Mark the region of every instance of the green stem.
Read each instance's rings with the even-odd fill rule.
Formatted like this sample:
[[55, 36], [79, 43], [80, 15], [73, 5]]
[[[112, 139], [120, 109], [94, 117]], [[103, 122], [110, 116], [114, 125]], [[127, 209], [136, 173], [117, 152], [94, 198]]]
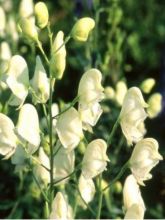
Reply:
[[53, 119], [57, 118], [62, 114], [64, 113], [72, 107], [78, 102], [79, 97], [78, 96], [75, 98], [74, 99], [69, 106], [58, 114], [52, 117]]
[[71, 37], [70, 36], [70, 35], [66, 37], [64, 41], [58, 49], [54, 51], [54, 54], [56, 54], [63, 46], [67, 44]]
[[41, 192], [41, 193], [43, 196], [45, 200], [45, 201], [49, 202], [48, 198], [47, 197], [40, 184], [34, 174], [32, 170], [32, 175], [34, 180], [39, 188]]
[[99, 201], [97, 214], [96, 219], [100, 219], [101, 212], [102, 206], [103, 197], [103, 193], [101, 189], [102, 175], [103, 174], [100, 174], [99, 179]]
[[129, 165], [129, 159], [123, 166], [120, 171], [117, 175], [111, 182], [111, 183], [106, 186], [102, 191], [103, 192], [113, 185], [116, 181], [120, 179], [120, 178], [129, 167], [130, 163]]
[[49, 137], [50, 153], [50, 206], [51, 206], [53, 199], [54, 195], [53, 186], [53, 137], [52, 139], [53, 135], [53, 131], [52, 114], [52, 106], [53, 90], [52, 92], [53, 86], [53, 79], [51, 75], [51, 71], [50, 74], [50, 95], [48, 108], [49, 116]]
[[109, 136], [107, 141], [107, 145], [110, 145], [115, 132], [117, 130], [119, 123], [119, 116], [115, 123]]
[[53, 35], [50, 28], [50, 21], [47, 26], [48, 34], [50, 42], [50, 49], [52, 54], [53, 41], [52, 37], [53, 39]]
[[86, 202], [82, 196], [80, 191], [77, 185], [75, 186], [81, 199], [86, 206], [89, 211], [95, 216], [95, 212], [87, 202], [86, 204]]
[[49, 62], [48, 58], [45, 53], [42, 46], [41, 42], [38, 40], [37, 43], [37, 45], [41, 52], [48, 66], [49, 66]]

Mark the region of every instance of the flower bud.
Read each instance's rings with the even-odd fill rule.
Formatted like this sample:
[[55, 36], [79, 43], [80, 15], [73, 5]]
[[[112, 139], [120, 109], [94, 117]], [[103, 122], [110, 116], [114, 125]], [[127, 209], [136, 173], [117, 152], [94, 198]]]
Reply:
[[133, 174], [137, 181], [140, 185], [144, 185], [143, 181], [147, 180], [152, 178], [152, 175], [150, 173], [151, 169], [157, 165], [159, 161], [163, 159], [163, 157], [159, 154], [158, 149], [158, 143], [155, 139], [151, 138], [145, 138], [137, 143], [135, 146], [130, 159], [130, 168]]
[[141, 89], [144, 93], [149, 94], [154, 86], [156, 82], [155, 83], [155, 79], [151, 78], [147, 78], [149, 79], [144, 80], [141, 85], [140, 87]]
[[83, 137], [82, 127], [82, 123], [80, 119], [79, 115], [76, 109], [72, 107], [70, 109], [65, 112], [61, 114], [57, 120], [56, 129], [60, 141], [64, 147], [71, 151], [72, 150], [78, 145], [80, 141]]
[[35, 4], [35, 8], [34, 9], [35, 13], [36, 23], [39, 28], [43, 28], [46, 27], [46, 26], [48, 22], [49, 17], [48, 10], [46, 4], [42, 2], [39, 2]]
[[116, 94], [115, 98], [117, 102], [120, 106], [122, 106], [124, 98], [127, 92], [127, 86], [125, 82], [123, 81], [119, 81], [116, 86]]
[[95, 177], [101, 173], [105, 170], [106, 170], [107, 162], [108, 161], [110, 161], [107, 155], [106, 156], [107, 145], [105, 141], [101, 139], [97, 139], [89, 143], [86, 149], [82, 163], [82, 173], [86, 179], [90, 179]]
[[105, 98], [107, 99], [109, 99], [113, 100], [115, 96], [115, 92], [113, 88], [109, 86], [107, 86], [107, 88], [106, 86], [104, 90], [105, 94]]
[[29, 78], [29, 73], [27, 64], [23, 57], [19, 56], [20, 55], [16, 55], [12, 57], [9, 63], [9, 67], [5, 75], [5, 81], [8, 86], [12, 92], [13, 93], [11, 98], [10, 99], [9, 104], [12, 105], [16, 106], [18, 105], [22, 105], [25, 99], [28, 94]]
[[52, 76], [58, 79], [61, 79], [63, 75], [65, 69], [66, 63], [66, 51], [65, 47], [63, 37], [64, 39], [64, 33], [61, 31], [59, 31], [54, 41], [53, 46], [52, 56], [50, 62], [51, 73], [54, 75]]
[[159, 93], [156, 93], [152, 94], [149, 98], [147, 103], [148, 103], [147, 113], [148, 113], [149, 118], [153, 118], [157, 117], [160, 112], [161, 112], [162, 108], [162, 95]]
[[75, 24], [72, 29], [71, 34], [71, 38], [72, 36], [75, 40], [84, 42], [85, 41], [88, 39], [88, 36], [90, 32], [94, 27], [95, 26], [95, 22], [92, 18], [88, 17], [84, 17], [84, 18], [79, 19]]
[[3, 41], [0, 45], [0, 58], [1, 60], [6, 61], [10, 60], [11, 56], [11, 50], [9, 44], [5, 41]]
[[124, 218], [125, 219], [132, 219], [143, 220], [144, 218], [144, 212], [145, 212], [144, 208], [140, 205], [135, 203], [136, 204], [134, 204], [128, 209]]
[[[69, 151], [62, 146], [61, 146], [57, 154], [55, 155], [54, 160], [53, 166], [54, 168], [53, 178], [55, 182], [58, 181], [63, 178], [67, 176], [73, 172], [74, 170], [75, 159], [75, 155], [74, 151]], [[67, 178], [62, 181], [59, 182], [59, 184], [64, 184], [69, 179]]]
[[22, 18], [19, 24], [19, 25], [21, 29], [21, 31], [24, 37], [25, 37], [29, 40], [31, 40], [37, 42], [38, 40], [38, 33], [34, 23], [33, 20], [28, 19], [26, 18]]
[[95, 191], [95, 186], [93, 180], [91, 179], [85, 179], [83, 175], [81, 175], [78, 182], [78, 187], [82, 197], [85, 201], [87, 204], [92, 201], [96, 190]]
[[145, 102], [143, 98], [142, 94], [139, 88], [135, 87], [131, 87], [127, 92], [124, 98], [124, 99], [120, 115], [120, 123], [122, 130], [122, 131], [125, 136], [127, 140], [128, 144], [132, 144], [134, 141], [135, 143], [137, 142], [143, 138], [144, 134], [144, 130], [142, 130], [140, 126], [147, 116], [146, 111], [145, 113], [144, 107], [146, 107], [148, 106]]
[[6, 160], [7, 159], [15, 152], [16, 148], [16, 144], [17, 140], [16, 136], [14, 132], [14, 125], [10, 118], [5, 115], [1, 113], [0, 114], [0, 154], [4, 156], [5, 156]]
[[40, 144], [39, 123], [38, 114], [34, 106], [30, 104], [24, 104], [21, 108], [19, 114], [19, 116], [17, 126], [17, 132], [21, 139], [25, 142], [28, 153], [31, 154], [35, 153], [38, 148]]
[[5, 32], [6, 22], [6, 16], [3, 8], [1, 6], [0, 8], [0, 36], [4, 36]]
[[123, 191], [124, 208], [127, 210], [134, 204], [138, 204], [142, 206], [145, 211], [145, 206], [142, 198], [139, 186], [137, 183], [137, 182], [134, 176], [133, 175], [129, 175], [126, 179], [124, 184]]
[[36, 58], [36, 65], [34, 75], [32, 80], [31, 81], [32, 89], [33, 87], [36, 97], [33, 97], [34, 101], [37, 103], [46, 103], [49, 98], [49, 80], [40, 58], [38, 55]]
[[21, 18], [27, 18], [31, 16], [32, 16], [33, 12], [33, 6], [34, 8], [33, 1], [34, 0], [21, 0], [21, 2], [19, 8], [19, 14]]

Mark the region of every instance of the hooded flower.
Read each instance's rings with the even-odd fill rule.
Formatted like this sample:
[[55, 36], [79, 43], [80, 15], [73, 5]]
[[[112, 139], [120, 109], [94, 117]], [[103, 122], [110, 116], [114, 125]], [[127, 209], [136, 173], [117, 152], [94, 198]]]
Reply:
[[0, 114], [0, 154], [4, 156], [5, 156], [6, 160], [8, 158], [15, 152], [17, 144], [16, 146], [17, 139], [16, 136], [14, 132], [14, 125], [10, 118], [5, 115], [1, 113]]
[[[62, 146], [61, 146], [54, 158], [54, 165], [53, 163], [54, 168], [54, 172], [53, 177], [54, 175], [54, 180], [55, 182], [67, 176], [73, 172], [74, 170], [75, 159], [75, 155], [74, 151], [69, 151]], [[62, 183], [64, 183], [68, 180], [66, 179], [62, 181], [60, 181], [60, 185]]]
[[38, 103], [46, 103], [49, 98], [49, 80], [46, 74], [46, 72], [41, 61], [40, 57], [38, 55], [36, 58], [36, 64], [35, 71], [32, 81], [31, 79], [31, 84], [33, 89], [35, 93], [35, 95], [34, 100]]
[[145, 206], [142, 198], [139, 186], [137, 183], [137, 182], [134, 176], [132, 175], [130, 175], [126, 178], [123, 189], [123, 194], [124, 206], [127, 211], [133, 204], [138, 204], [142, 206], [145, 211]]
[[16, 55], [12, 57], [9, 63], [9, 67], [5, 75], [5, 81], [8, 86], [12, 92], [13, 93], [9, 103], [11, 105], [17, 106], [18, 105], [22, 105], [25, 99], [28, 94], [29, 80], [29, 73], [28, 68], [26, 62], [23, 57], [19, 56], [20, 55]]
[[100, 71], [96, 69], [91, 69], [86, 72], [83, 75], [80, 81], [78, 90], [79, 104], [79, 108], [78, 110], [80, 114], [81, 119], [83, 123], [83, 127], [86, 131], [86, 129], [90, 130], [90, 127], [95, 125], [97, 122], [99, 118], [102, 113], [102, 111], [101, 107], [99, 103], [104, 97], [104, 92], [103, 94], [104, 89], [101, 84], [102, 76]]
[[79, 19], [75, 24], [72, 29], [71, 34], [71, 35], [75, 40], [84, 42], [85, 41], [88, 39], [88, 36], [90, 32], [94, 27], [95, 26], [95, 22], [92, 18], [88, 17], [84, 17], [84, 18]]
[[159, 161], [163, 159], [163, 157], [159, 154], [158, 149], [158, 143], [155, 139], [151, 138], [145, 138], [137, 143], [135, 146], [130, 159], [130, 168], [133, 174], [137, 181], [140, 185], [144, 185], [143, 181], [147, 180], [152, 178], [152, 175], [150, 173], [151, 169], [157, 165]]
[[64, 148], [68, 149], [69, 151], [74, 149], [79, 143], [80, 141], [83, 137], [82, 127], [82, 123], [80, 119], [79, 115], [76, 109], [72, 107], [70, 109], [65, 112], [61, 114], [57, 120], [56, 129], [58, 136]]
[[81, 175], [79, 179], [78, 186], [80, 192], [82, 197], [85, 201], [87, 203], [91, 202], [92, 201], [96, 190], [95, 191], [95, 186], [93, 180], [91, 179], [85, 179], [83, 175]]
[[144, 209], [141, 205], [137, 204], [133, 204], [127, 211], [125, 215], [124, 219], [133, 219], [140, 220], [144, 219], [144, 214], [145, 210]]
[[83, 176], [87, 179], [90, 179], [95, 177], [99, 174], [106, 170], [107, 162], [109, 159], [107, 155], [106, 156], [107, 145], [104, 140], [100, 139], [97, 139], [89, 143], [86, 149], [82, 163], [82, 172]]
[[60, 219], [67, 220], [65, 219], [70, 219], [74, 218], [72, 216], [72, 210], [71, 205], [70, 207], [67, 201], [66, 196], [66, 195], [60, 192], [58, 192], [55, 197], [52, 204], [52, 208], [49, 219]]
[[20, 137], [25, 143], [29, 154], [33, 154], [38, 148], [40, 144], [39, 124], [38, 114], [34, 106], [30, 104], [24, 104], [21, 108], [19, 114], [19, 116], [17, 126], [17, 132]]
[[[48, 170], [46, 169], [50, 169], [50, 162], [48, 157], [44, 151], [42, 147], [40, 147], [39, 152], [38, 161], [43, 165], [36, 164], [36, 166], [34, 168], [34, 173], [39, 182], [42, 183], [46, 184], [50, 183], [50, 174]], [[45, 167], [47, 168], [44, 168]]]
[[144, 107], [146, 107], [148, 106], [145, 102], [143, 98], [142, 94], [139, 88], [135, 87], [131, 87], [127, 92], [124, 99], [120, 115], [120, 123], [122, 130], [122, 131], [126, 138], [128, 143], [131, 144], [134, 142], [136, 143], [137, 142], [142, 139], [144, 135], [143, 131], [140, 126], [147, 116], [146, 111], [145, 113]]
[[147, 102], [149, 106], [148, 105], [147, 111], [149, 118], [154, 118], [158, 116], [162, 109], [162, 102], [163, 98], [161, 94], [159, 93], [155, 93], [153, 94], [149, 97], [149, 98]]

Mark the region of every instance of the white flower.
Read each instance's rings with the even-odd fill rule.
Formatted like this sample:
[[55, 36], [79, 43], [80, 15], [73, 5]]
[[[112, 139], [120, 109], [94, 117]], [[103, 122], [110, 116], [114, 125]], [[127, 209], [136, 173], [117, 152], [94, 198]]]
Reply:
[[65, 112], [61, 114], [57, 120], [56, 129], [58, 136], [63, 146], [69, 150], [71, 150], [75, 148], [83, 137], [82, 126], [81, 119], [80, 121], [79, 115], [76, 109], [72, 107], [70, 109]]
[[27, 95], [28, 95], [29, 77], [29, 73], [28, 68], [26, 62], [23, 57], [19, 56], [20, 55], [16, 55], [12, 57], [9, 63], [9, 67], [5, 75], [5, 81], [8, 86], [12, 92], [13, 93], [9, 103], [11, 105], [18, 106], [16, 105], [21, 105], [24, 101]]
[[106, 170], [107, 162], [109, 159], [107, 155], [106, 156], [107, 145], [104, 140], [100, 139], [97, 139], [89, 143], [86, 149], [82, 163], [82, 173], [86, 179], [90, 179], [95, 177], [99, 174]]
[[133, 219], [140, 220], [144, 219], [144, 214], [145, 210], [144, 209], [141, 205], [137, 204], [133, 204], [127, 211], [125, 215], [124, 219]]
[[49, 80], [40, 58], [38, 55], [36, 58], [36, 63], [35, 72], [32, 80], [31, 81], [32, 88], [33, 88], [37, 97], [36, 99], [34, 96], [34, 100], [38, 103], [46, 103], [49, 98]]
[[96, 190], [95, 191], [95, 186], [93, 180], [91, 179], [85, 179], [83, 175], [81, 175], [78, 182], [78, 187], [82, 197], [85, 201], [87, 203], [88, 203], [92, 201]]
[[4, 41], [0, 44], [0, 58], [1, 60], [6, 61], [10, 60], [11, 56], [11, 50], [9, 45], [8, 42]]
[[128, 143], [131, 144], [134, 142], [136, 143], [137, 142], [143, 138], [144, 134], [142, 130], [140, 129], [139, 125], [144, 121], [147, 116], [146, 111], [145, 113], [144, 107], [146, 107], [148, 106], [145, 102], [143, 98], [142, 94], [139, 88], [135, 87], [131, 87], [127, 92], [124, 99], [120, 115], [120, 123], [122, 131], [126, 138]]
[[40, 144], [39, 124], [38, 114], [34, 106], [30, 104], [24, 104], [21, 108], [19, 114], [19, 116], [17, 126], [17, 132], [19, 135], [27, 145], [27, 150], [29, 154], [33, 154], [38, 148]]
[[[62, 146], [61, 146], [58, 152], [55, 156], [53, 162], [54, 160], [53, 167], [54, 167], [53, 172], [54, 180], [55, 182], [67, 176], [73, 172], [74, 170], [75, 159], [75, 155], [74, 151], [69, 151]], [[61, 183], [65, 183], [68, 179], [68, 178], [64, 180], [59, 182], [61, 185]]]
[[147, 180], [152, 178], [152, 175], [150, 173], [151, 169], [157, 165], [159, 161], [163, 159], [163, 157], [159, 154], [158, 149], [158, 143], [155, 139], [151, 138], [146, 138], [140, 141], [136, 144], [131, 156], [130, 161], [130, 168], [137, 181], [140, 185], [144, 185], [143, 181]]
[[[39, 157], [37, 158], [38, 160], [42, 165], [36, 164], [36, 166], [34, 168], [34, 172], [35, 176], [41, 184], [42, 183], [46, 184], [50, 183], [50, 174], [48, 170], [46, 169], [50, 169], [50, 162], [48, 157], [44, 151], [42, 147], [40, 147], [39, 152]], [[44, 168], [45, 167], [47, 168]]]
[[66, 195], [60, 192], [58, 192], [55, 197], [52, 204], [52, 208], [49, 219], [64, 219], [62, 220], [71, 219], [72, 217], [72, 213], [70, 212], [72, 212], [71, 208], [68, 203], [66, 197]]
[[161, 94], [159, 93], [155, 93], [153, 94], [149, 97], [149, 98], [147, 102], [149, 106], [148, 105], [147, 111], [149, 118], [153, 118], [157, 117], [160, 112], [161, 112], [162, 108], [162, 100], [163, 98]]
[[54, 77], [58, 79], [61, 79], [63, 75], [65, 69], [66, 63], [66, 51], [65, 47], [63, 37], [64, 39], [64, 33], [61, 31], [59, 31], [53, 43], [53, 48], [52, 55], [51, 59], [50, 64], [51, 71]]
[[1, 113], [0, 114], [0, 154], [4, 156], [5, 156], [6, 160], [8, 158], [15, 152], [17, 139], [15, 134], [14, 131], [14, 125], [10, 118], [5, 115]]
[[90, 32], [94, 27], [95, 26], [95, 22], [92, 18], [88, 17], [84, 17], [84, 18], [79, 19], [75, 24], [72, 29], [71, 34], [71, 35], [75, 40], [79, 41], [83, 41], [83, 42], [87, 40], [88, 38], [88, 36]]
[[130, 175], [126, 178], [123, 189], [123, 194], [124, 206], [127, 211], [133, 204], [138, 204], [142, 206], [145, 211], [145, 206], [142, 198], [139, 186], [137, 183], [137, 182], [134, 176], [132, 175]]
[[84, 129], [88, 129], [90, 126], [94, 126], [97, 122], [99, 118], [102, 113], [102, 111], [101, 107], [99, 103], [104, 97], [104, 92], [103, 94], [104, 89], [101, 84], [102, 76], [100, 71], [96, 69], [91, 69], [86, 72], [83, 75], [80, 81], [78, 91], [79, 103], [79, 107], [78, 111], [80, 112], [80, 116], [83, 123], [83, 127]]
[[[57, 103], [53, 103], [51, 108], [52, 110], [52, 117], [54, 117], [58, 114], [59, 114], [59, 108]], [[53, 120], [53, 131], [55, 131], [57, 122], [57, 119], [55, 118]]]

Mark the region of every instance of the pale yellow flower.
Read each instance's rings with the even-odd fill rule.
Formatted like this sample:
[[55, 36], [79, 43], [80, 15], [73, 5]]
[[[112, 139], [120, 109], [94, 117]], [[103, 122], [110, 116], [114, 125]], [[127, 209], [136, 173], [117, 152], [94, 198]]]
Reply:
[[106, 170], [107, 163], [109, 160], [108, 156], [106, 155], [107, 145], [105, 141], [101, 139], [96, 139], [89, 143], [86, 149], [82, 163], [82, 173], [86, 179], [90, 179], [95, 177], [99, 174]]
[[75, 24], [72, 29], [71, 34], [71, 38], [72, 36], [75, 40], [84, 42], [85, 41], [88, 39], [88, 36], [90, 32], [94, 27], [95, 26], [95, 22], [92, 18], [88, 17], [84, 17], [84, 18], [79, 19]]
[[118, 83], [117, 81], [116, 88], [115, 98], [119, 106], [122, 106], [124, 98], [126, 94], [128, 89], [127, 90], [127, 86], [125, 82], [123, 81], [119, 81]]
[[133, 175], [129, 175], [126, 179], [124, 184], [123, 191], [124, 208], [127, 210], [134, 204], [138, 204], [142, 206], [144, 210], [145, 208], [145, 207], [141, 194], [139, 186], [137, 183], [137, 181]]
[[85, 179], [83, 175], [81, 175], [78, 182], [78, 187], [82, 197], [85, 201], [87, 203], [88, 203], [92, 201], [96, 190], [95, 191], [95, 186], [93, 180], [91, 179]]
[[73, 218], [72, 215], [72, 209], [70, 205], [69, 205], [67, 201], [66, 196], [64, 193], [58, 192], [55, 197], [52, 204], [52, 208], [49, 219], [61, 219], [65, 220], [63, 219], [71, 219]]
[[86, 130], [90, 130], [90, 127], [95, 125], [100, 117], [102, 113], [102, 109], [99, 103], [104, 97], [104, 92], [103, 94], [104, 89], [101, 84], [102, 76], [101, 72], [99, 70], [95, 69], [91, 69], [85, 72], [80, 80], [78, 91], [79, 103], [78, 111], [79, 111], [81, 119], [83, 123], [83, 128]]
[[61, 114], [57, 120], [56, 129], [58, 136], [64, 148], [69, 149], [67, 150], [72, 150], [78, 145], [80, 141], [83, 137], [82, 127], [82, 123], [80, 119], [79, 114], [75, 108], [71, 107], [70, 109], [65, 112]]
[[11, 105], [17, 106], [18, 105], [22, 105], [25, 99], [28, 94], [29, 80], [29, 74], [28, 67], [24, 58], [18, 55], [16, 55], [12, 57], [9, 63], [9, 66], [7, 71], [5, 74], [5, 81], [8, 86], [12, 92], [13, 93], [9, 103]]
[[38, 148], [40, 144], [40, 136], [39, 131], [40, 133], [39, 126], [39, 121], [38, 114], [34, 106], [30, 104], [24, 104], [21, 108], [19, 114], [19, 116], [17, 126], [17, 132], [20, 137], [25, 143], [27, 150], [29, 154], [33, 154]]
[[33, 98], [36, 103], [46, 103], [49, 98], [49, 80], [46, 73], [45, 69], [39, 56], [37, 56], [36, 59], [36, 65], [34, 75], [31, 81], [31, 85], [35, 93], [36, 97], [34, 96]]
[[[74, 171], [75, 159], [75, 155], [74, 150], [67, 152], [69, 151], [62, 146], [61, 146], [58, 152], [55, 156], [53, 162], [54, 160], [53, 167], [54, 167], [53, 172], [53, 177], [55, 182], [67, 176], [73, 172]], [[64, 180], [59, 182], [59, 184], [63, 184], [67, 182], [68, 180], [68, 178], [67, 178]], [[56, 146], [57, 149], [60, 146]]]
[[147, 115], [144, 109], [144, 108], [148, 106], [145, 102], [143, 98], [142, 94], [139, 88], [135, 87], [131, 87], [127, 92], [124, 99], [120, 115], [120, 123], [122, 131], [127, 140], [128, 143], [131, 144], [134, 142], [136, 143], [137, 142], [143, 138], [144, 134], [144, 130], [141, 129], [141, 123], [146, 119]]
[[14, 132], [14, 125], [10, 118], [5, 115], [1, 113], [0, 114], [0, 154], [4, 156], [5, 156], [6, 160], [8, 158], [15, 152], [17, 144], [17, 138]]
[[145, 212], [144, 208], [140, 205], [135, 203], [135, 204], [132, 205], [127, 211], [125, 215], [124, 219], [130, 219], [143, 220], [144, 218], [144, 212]]
[[150, 173], [151, 169], [157, 165], [159, 161], [163, 159], [163, 157], [159, 154], [158, 149], [158, 143], [155, 139], [151, 138], [145, 138], [137, 143], [135, 146], [130, 159], [130, 168], [132, 172], [132, 173], [137, 180], [137, 181], [140, 185], [144, 185], [144, 181], [152, 178], [152, 176]]

